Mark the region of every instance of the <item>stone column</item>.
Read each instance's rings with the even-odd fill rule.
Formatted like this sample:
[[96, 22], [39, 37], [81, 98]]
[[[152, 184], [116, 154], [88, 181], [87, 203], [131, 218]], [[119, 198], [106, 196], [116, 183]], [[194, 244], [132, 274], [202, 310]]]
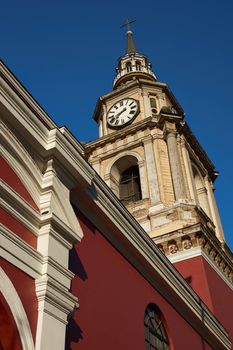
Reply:
[[194, 181], [192, 169], [191, 165], [191, 161], [189, 155], [189, 153], [186, 147], [185, 141], [182, 137], [181, 141], [181, 145], [182, 153], [184, 161], [185, 169], [186, 171], [188, 184], [191, 198], [194, 202], [194, 203], [198, 205], [199, 204], [195, 186]]
[[105, 103], [103, 103], [103, 116], [102, 131], [102, 136], [108, 135], [107, 134], [107, 119], [106, 121], [107, 115], [107, 108]]
[[167, 134], [167, 142], [169, 159], [171, 171], [173, 186], [174, 187], [175, 199], [177, 200], [186, 198], [184, 182], [182, 170], [181, 165], [180, 157], [177, 144], [177, 133], [174, 131], [169, 131]]
[[149, 96], [148, 98], [148, 93], [147, 93], [142, 90], [141, 94], [143, 98], [143, 100], [144, 114], [145, 118], [146, 118], [152, 115], [150, 105]]
[[149, 198], [149, 196], [147, 182], [145, 171], [145, 163], [142, 159], [141, 161], [138, 161], [139, 172], [140, 178], [140, 183], [141, 189], [142, 199]]
[[101, 118], [99, 121], [99, 137], [102, 137], [103, 135], [103, 121]]
[[150, 200], [152, 205], [160, 203], [160, 196], [157, 172], [154, 156], [153, 145], [152, 138], [150, 135], [149, 137], [144, 140], [143, 139], [145, 154], [145, 158], [147, 170], [148, 185], [149, 189]]
[[213, 220], [214, 224], [216, 228], [216, 235], [220, 242], [224, 242], [225, 241], [224, 234], [222, 226], [221, 221], [218, 210], [213, 191], [213, 185], [211, 181], [211, 184], [207, 176], [205, 178], [205, 185], [207, 190], [207, 194], [210, 208], [210, 210]]

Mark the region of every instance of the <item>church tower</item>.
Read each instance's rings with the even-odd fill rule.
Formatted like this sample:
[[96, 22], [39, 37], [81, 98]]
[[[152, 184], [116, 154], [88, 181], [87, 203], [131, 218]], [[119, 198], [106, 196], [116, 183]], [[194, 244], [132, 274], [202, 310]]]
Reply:
[[184, 111], [167, 85], [158, 80], [147, 57], [137, 51], [132, 32], [127, 21], [128, 29], [126, 33], [126, 54], [119, 58], [112, 91], [99, 98], [93, 117], [99, 128], [99, 138], [85, 145], [87, 157], [90, 163], [153, 240], [173, 263], [180, 262], [195, 256], [205, 254], [211, 263], [225, 279], [232, 281], [233, 277], [231, 254], [225, 243], [224, 235], [214, 195], [214, 184], [217, 174], [212, 163], [187, 124], [184, 120]]

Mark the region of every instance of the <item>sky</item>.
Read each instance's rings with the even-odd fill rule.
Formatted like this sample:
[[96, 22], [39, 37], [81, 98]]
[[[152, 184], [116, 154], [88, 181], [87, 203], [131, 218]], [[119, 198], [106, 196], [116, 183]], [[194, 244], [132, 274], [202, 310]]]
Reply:
[[0, 0], [1, 7], [0, 30], [0, 57], [32, 95], [59, 126], [65, 125], [80, 141], [89, 141], [98, 137], [97, 125], [92, 119], [95, 104], [99, 96], [111, 91], [118, 58], [125, 53], [125, 29], [120, 27], [126, 18], [137, 19], [132, 27], [138, 51], [147, 55], [159, 80], [167, 83], [186, 112], [186, 120], [220, 174], [215, 183], [215, 193], [228, 245], [233, 249], [233, 222], [232, 218], [233, 188], [232, 184], [233, 162], [233, 120], [233, 93], [232, 89], [233, 75], [233, 23], [232, 19], [233, 9], [233, 0], [192, 0], [169, 0], [163, 1], [149, 0], [145, 2], [136, 0], [103, 1], [59, 0], [10, 0], [6, 1]]

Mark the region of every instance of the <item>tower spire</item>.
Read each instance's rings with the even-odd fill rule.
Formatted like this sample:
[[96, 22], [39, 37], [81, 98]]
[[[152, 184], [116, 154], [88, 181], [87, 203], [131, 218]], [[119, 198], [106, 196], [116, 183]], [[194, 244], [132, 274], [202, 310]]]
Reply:
[[118, 65], [116, 69], [116, 75], [113, 84], [114, 89], [121, 85], [126, 83], [131, 80], [135, 80], [135, 78], [141, 78], [153, 81], [156, 81], [157, 79], [154, 73], [153, 73], [151, 65], [148, 60], [146, 56], [137, 52], [135, 44], [133, 39], [132, 32], [130, 26], [131, 22], [132, 23], [136, 21], [127, 19], [126, 20], [121, 27], [127, 27], [126, 37], [127, 36], [126, 54], [118, 59]]
[[135, 54], [137, 52], [135, 44], [133, 38], [132, 32], [130, 26], [130, 24], [136, 21], [137, 20], [132, 20], [126, 19], [125, 23], [120, 27], [127, 27], [127, 31], [126, 34], [127, 38], [126, 47], [126, 54]]

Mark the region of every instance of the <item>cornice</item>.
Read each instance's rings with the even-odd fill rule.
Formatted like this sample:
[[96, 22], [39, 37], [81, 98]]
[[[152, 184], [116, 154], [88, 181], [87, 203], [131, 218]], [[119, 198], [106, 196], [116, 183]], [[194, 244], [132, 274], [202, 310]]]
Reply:
[[73, 295], [58, 282], [51, 278], [46, 275], [41, 277], [35, 281], [36, 287], [36, 294], [38, 299], [39, 305], [39, 310], [44, 312], [50, 315], [54, 318], [66, 325], [68, 325], [67, 316], [73, 311], [74, 307], [78, 307], [78, 299]]
[[38, 278], [42, 274], [43, 256], [42, 254], [28, 244], [26, 242], [5, 226], [1, 225], [0, 228], [0, 243], [1, 256], [12, 264], [16, 266], [33, 278]]
[[18, 80], [10, 70], [6, 66], [3, 62], [4, 61], [0, 60], [0, 76], [7, 84], [10, 88], [9, 93], [11, 89], [19, 98], [18, 102], [22, 101], [29, 109], [43, 124], [45, 126], [49, 129], [56, 127], [56, 125], [49, 116], [36, 101], [32, 96], [26, 89]]
[[36, 237], [39, 233], [40, 219], [40, 214], [31, 206], [15, 191], [9, 186], [0, 178], [0, 184], [1, 196], [0, 201], [1, 207], [7, 211], [15, 218], [31, 231]]
[[216, 177], [216, 173], [214, 170], [215, 167], [200, 144], [190, 128], [186, 122], [178, 124], [178, 131], [185, 136], [185, 138], [188, 143], [191, 147], [191, 148], [195, 153], [201, 161], [208, 172], [209, 176], [214, 181]]
[[126, 92], [135, 88], [140, 88], [140, 89], [144, 87], [158, 88], [162, 89], [162, 91], [166, 92], [169, 97], [178, 110], [180, 115], [185, 116], [184, 111], [183, 109], [174, 95], [167, 84], [162, 82], [146, 80], [147, 79], [142, 79], [138, 78], [140, 79], [134, 79], [126, 84], [123, 85], [118, 87], [117, 89], [110, 92], [100, 97], [97, 101], [95, 110], [92, 117], [95, 121], [98, 121], [100, 112], [101, 110], [101, 105], [107, 100], [126, 93]]
[[173, 262], [180, 259], [181, 255], [184, 261], [188, 257], [192, 257], [198, 247], [202, 249], [208, 257], [208, 261], [211, 261], [211, 265], [215, 266], [215, 269], [222, 278], [227, 281], [233, 288], [233, 264], [228, 251], [228, 255], [222, 248], [222, 245], [216, 236], [213, 230], [211, 225], [204, 226], [202, 223], [191, 225], [183, 228], [160, 236], [153, 239], [158, 246], [161, 251]]
[[190, 259], [200, 256], [204, 258], [214, 270], [223, 280], [233, 292], [233, 285], [225, 275], [219, 269], [216, 265], [210, 258], [208, 254], [206, 252], [202, 247], [203, 246], [198, 246], [191, 249], [186, 250], [175, 253], [177, 254], [169, 255], [168, 258], [172, 263], [173, 264]]
[[121, 129], [114, 132], [109, 135], [104, 136], [92, 141], [87, 143], [84, 145], [85, 151], [86, 154], [99, 147], [101, 147], [107, 143], [116, 141], [116, 140], [124, 138], [131, 134], [135, 134], [136, 132], [146, 130], [144, 129], [150, 128], [150, 129], [155, 127], [158, 126], [158, 119], [155, 117], [149, 117], [137, 123], [132, 124], [126, 127]]

